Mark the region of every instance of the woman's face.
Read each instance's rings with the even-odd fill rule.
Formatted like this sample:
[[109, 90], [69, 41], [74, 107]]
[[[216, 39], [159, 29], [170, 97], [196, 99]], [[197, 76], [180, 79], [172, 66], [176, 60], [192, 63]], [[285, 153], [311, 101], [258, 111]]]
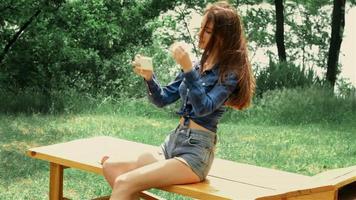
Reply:
[[205, 49], [207, 46], [212, 35], [213, 28], [213, 24], [211, 22], [207, 23], [207, 17], [205, 14], [204, 16], [201, 23], [200, 31], [198, 33], [199, 39], [199, 43], [198, 47], [201, 49]]

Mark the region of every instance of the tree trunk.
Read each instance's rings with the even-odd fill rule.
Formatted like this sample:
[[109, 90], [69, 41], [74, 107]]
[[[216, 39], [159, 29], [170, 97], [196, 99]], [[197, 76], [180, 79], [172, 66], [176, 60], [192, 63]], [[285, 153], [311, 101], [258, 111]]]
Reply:
[[10, 49], [15, 43], [20, 36], [25, 30], [35, 19], [41, 12], [41, 10], [37, 10], [30, 18], [30, 19], [25, 22], [20, 28], [7, 43], [3, 51], [0, 55], [0, 66], [5, 56], [9, 51]]
[[333, 6], [332, 19], [332, 28], [331, 35], [329, 52], [327, 64], [327, 68], [326, 79], [329, 83], [332, 88], [334, 88], [338, 72], [338, 66], [339, 54], [342, 41], [345, 23], [345, 0], [334, 0]]
[[275, 0], [276, 18], [276, 30], [275, 37], [278, 51], [279, 61], [281, 62], [285, 62], [286, 60], [286, 53], [284, 41], [284, 13], [283, 0]]

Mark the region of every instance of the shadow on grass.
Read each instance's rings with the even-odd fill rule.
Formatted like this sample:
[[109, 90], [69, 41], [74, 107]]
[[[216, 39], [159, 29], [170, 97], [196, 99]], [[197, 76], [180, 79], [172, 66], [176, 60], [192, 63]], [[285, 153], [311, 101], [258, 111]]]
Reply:
[[29, 147], [33, 147], [33, 145], [45, 145], [53, 143], [57, 143], [62, 140], [65, 134], [63, 130], [56, 129], [56, 127], [51, 128], [51, 127], [43, 129], [43, 125], [50, 122], [36, 121], [24, 119], [14, 119], [13, 121], [7, 120], [0, 124], [0, 135], [1, 139], [0, 141], [0, 145], [5, 146], [10, 144], [14, 142], [23, 142], [32, 145]]
[[34, 147], [47, 145], [52, 144], [58, 142], [59, 138], [61, 137], [61, 133], [54, 131], [50, 134], [40, 137], [29, 134], [30, 135], [24, 135], [16, 131], [10, 131], [9, 134], [2, 135], [2, 138], [0, 144], [0, 176], [1, 182], [13, 182], [19, 179], [30, 177], [38, 173], [49, 173], [49, 166], [48, 162], [43, 161], [29, 157], [26, 153], [27, 150]]
[[3, 184], [16, 182], [19, 179], [21, 179], [34, 176], [39, 173], [48, 173], [49, 171], [48, 163], [40, 160], [29, 158], [25, 153], [21, 153], [17, 151], [5, 150], [1, 150], [0, 155], [1, 160], [0, 176], [1, 181]]

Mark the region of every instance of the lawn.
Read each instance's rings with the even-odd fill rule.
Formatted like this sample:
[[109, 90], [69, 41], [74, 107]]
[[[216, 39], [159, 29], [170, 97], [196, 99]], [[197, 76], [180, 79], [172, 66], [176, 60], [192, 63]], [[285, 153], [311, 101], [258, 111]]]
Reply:
[[[155, 117], [145, 117], [133, 115], [105, 114], [93, 114], [35, 115], [0, 115], [0, 199], [5, 200], [35, 199], [33, 200], [47, 199], [49, 179], [48, 181], [49, 166], [47, 162], [33, 159], [26, 156], [25, 152], [28, 148], [62, 142], [82, 138], [104, 135], [155, 145], [159, 145], [170, 130], [176, 127], [178, 119], [159, 116]], [[356, 129], [355, 125], [330, 124], [330, 123], [298, 125], [284, 125], [252, 124], [245, 121], [233, 124], [229, 119], [219, 125], [217, 153], [217, 157], [235, 161], [309, 175], [316, 174], [329, 169], [356, 165]], [[64, 175], [64, 194], [71, 199], [86, 199], [109, 194], [110, 189], [102, 177], [94, 174], [86, 173], [77, 170], [67, 169]], [[186, 199], [180, 196], [167, 194], [163, 192], [158, 193], [168, 199]]]

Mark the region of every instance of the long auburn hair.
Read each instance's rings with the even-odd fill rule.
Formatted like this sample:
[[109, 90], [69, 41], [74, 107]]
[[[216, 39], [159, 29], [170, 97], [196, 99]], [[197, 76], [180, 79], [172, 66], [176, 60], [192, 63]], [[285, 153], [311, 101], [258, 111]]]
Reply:
[[[216, 57], [216, 60], [219, 65], [219, 82], [223, 82], [228, 73], [234, 72], [238, 78], [237, 86], [225, 103], [226, 106], [241, 110], [248, 107], [251, 103], [255, 88], [255, 81], [248, 55], [247, 41], [244, 34], [242, 21], [236, 10], [226, 1], [220, 1], [213, 4], [209, 4], [206, 8], [204, 14], [206, 15], [207, 19], [205, 26], [209, 23], [213, 23], [212, 35], [205, 49], [200, 62], [202, 67], [200, 69], [202, 73], [204, 64], [209, 56], [213, 53]], [[202, 37], [203, 32], [202, 30], [200, 37]]]

